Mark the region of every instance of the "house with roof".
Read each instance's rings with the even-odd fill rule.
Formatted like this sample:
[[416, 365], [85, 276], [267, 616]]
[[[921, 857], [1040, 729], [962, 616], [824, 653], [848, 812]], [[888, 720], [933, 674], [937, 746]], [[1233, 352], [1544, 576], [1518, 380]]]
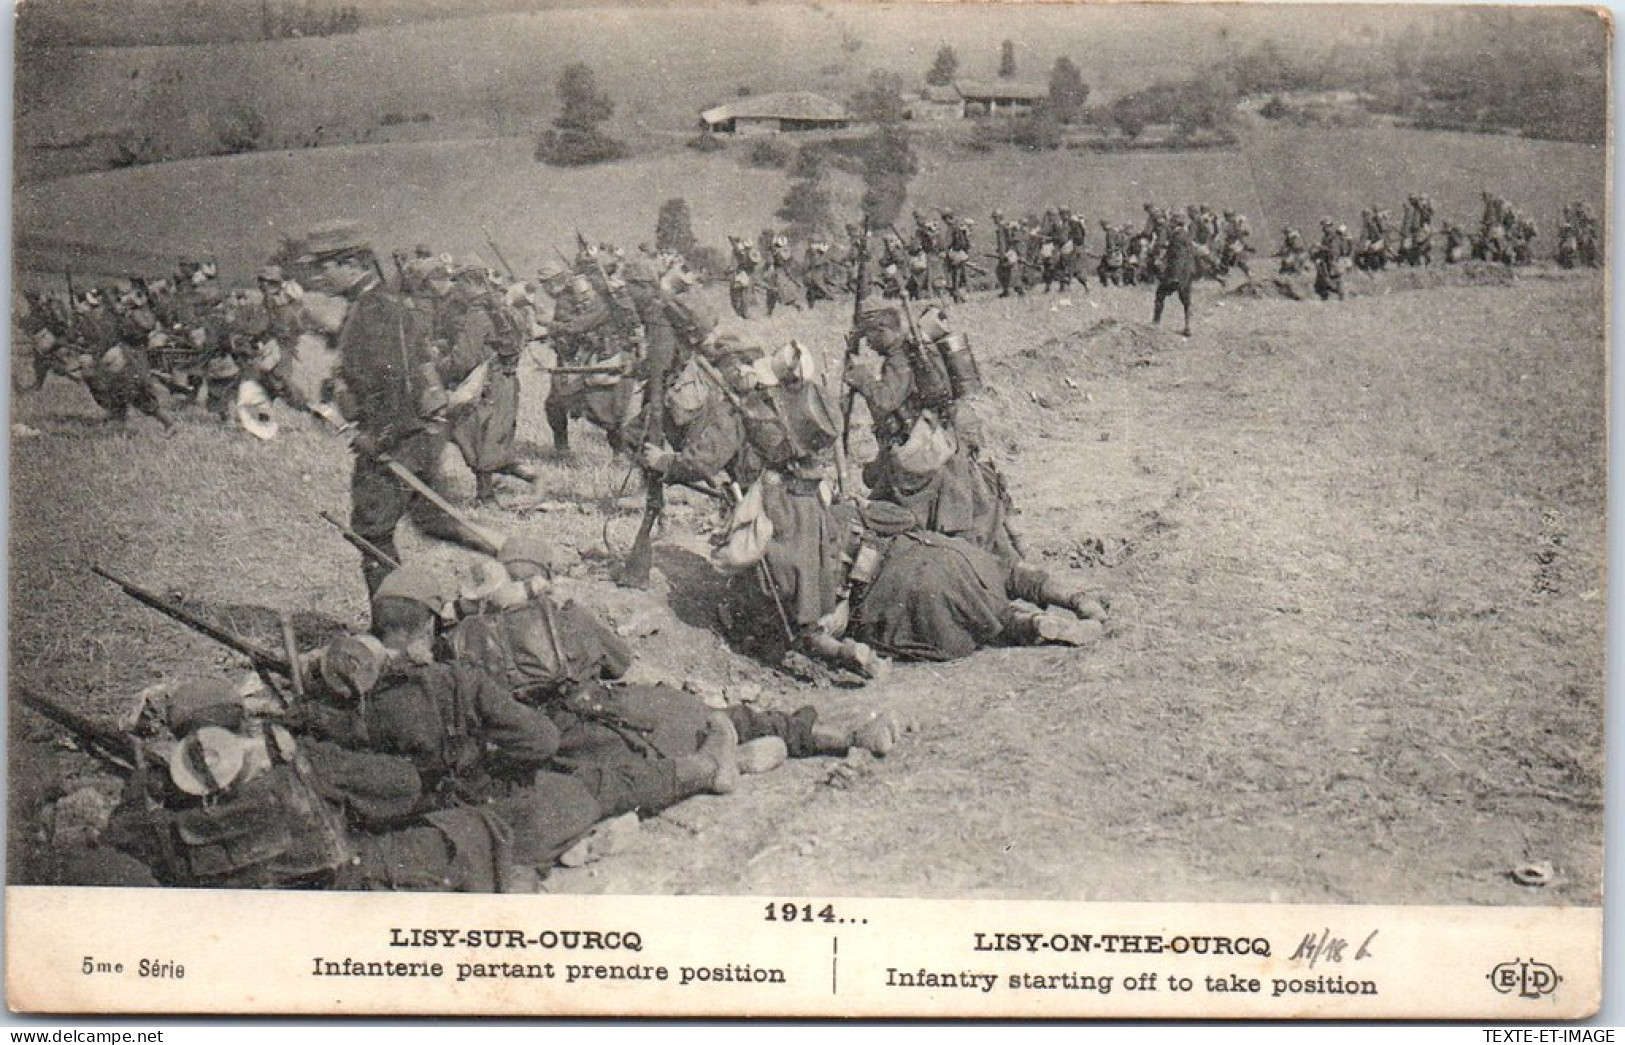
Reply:
[[909, 99], [909, 118], [916, 120], [935, 120], [958, 119], [964, 117], [964, 100], [955, 85], [933, 85], [927, 84], [913, 97]]
[[851, 117], [843, 104], [811, 92], [780, 92], [739, 98], [703, 111], [700, 115], [702, 126], [713, 133], [736, 134], [795, 132], [844, 129], [851, 123]]
[[962, 114], [967, 117], [1017, 115], [1030, 112], [1048, 99], [1048, 87], [1044, 84], [1019, 82], [1006, 80], [979, 81], [959, 80], [954, 85], [962, 100]]
[[1000, 80], [988, 81], [961, 80], [949, 85], [927, 85], [909, 98], [909, 117], [916, 120], [940, 120], [992, 116], [1008, 116], [1029, 113], [1048, 98], [1047, 85]]

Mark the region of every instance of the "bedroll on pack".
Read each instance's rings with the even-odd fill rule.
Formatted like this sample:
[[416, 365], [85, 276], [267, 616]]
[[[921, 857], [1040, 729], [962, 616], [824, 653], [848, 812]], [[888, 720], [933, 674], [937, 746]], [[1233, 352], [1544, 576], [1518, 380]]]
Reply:
[[570, 602], [557, 606], [544, 597], [512, 609], [473, 616], [456, 625], [449, 637], [455, 660], [475, 664], [502, 681], [521, 700], [540, 700], [574, 684], [600, 678], [619, 678], [631, 665], [635, 656], [628, 645], [590, 612]]
[[840, 428], [827, 394], [820, 384], [806, 381], [757, 389], [743, 402], [747, 437], [769, 465], [779, 466], [820, 453], [835, 444]]
[[950, 332], [935, 341], [936, 346], [942, 357], [955, 399], [963, 399], [981, 392], [984, 386], [967, 336], [961, 332]]
[[295, 764], [281, 763], [212, 797], [209, 802], [184, 809], [153, 808], [149, 821], [170, 864], [160, 876], [179, 886], [253, 888], [292, 886], [315, 882], [352, 859], [352, 851], [339, 813], [318, 795]]

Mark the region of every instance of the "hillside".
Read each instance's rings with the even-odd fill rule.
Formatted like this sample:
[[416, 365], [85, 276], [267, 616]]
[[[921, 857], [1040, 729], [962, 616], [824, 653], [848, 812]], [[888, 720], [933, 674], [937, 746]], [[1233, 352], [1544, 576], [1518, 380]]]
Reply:
[[[727, 233], [751, 233], [770, 224], [788, 183], [783, 172], [746, 167], [743, 146], [706, 156], [682, 149], [586, 170], [553, 169], [532, 161], [528, 140], [485, 139], [272, 152], [158, 165], [19, 184], [13, 194], [19, 268], [25, 281], [56, 281], [65, 267], [111, 276], [130, 271], [164, 271], [182, 254], [218, 256], [227, 279], [243, 279], [275, 249], [279, 236], [339, 215], [367, 222], [384, 249], [424, 242], [460, 254], [490, 254], [482, 229], [491, 228], [507, 258], [526, 273], [574, 241], [575, 232], [630, 245], [652, 239], [659, 204], [673, 195], [688, 199], [700, 243], [721, 246]], [[1390, 129], [1304, 130], [1261, 124], [1248, 132], [1239, 151], [1103, 154], [1084, 152], [973, 154], [950, 147], [923, 146], [921, 174], [912, 182], [909, 207], [951, 206], [978, 219], [978, 246], [991, 249], [985, 218], [993, 208], [1021, 214], [1067, 203], [1094, 218], [1140, 223], [1143, 203], [1206, 202], [1248, 214], [1262, 251], [1274, 250], [1285, 222], [1311, 227], [1326, 213], [1356, 227], [1360, 209], [1378, 204], [1397, 211], [1408, 193], [1429, 192], [1443, 217], [1476, 224], [1480, 189], [1492, 189], [1533, 215], [1544, 232], [1536, 251], [1550, 254], [1559, 208], [1577, 199], [1601, 214], [1606, 158], [1603, 148], [1514, 138]], [[847, 178], [834, 180], [838, 219], [857, 213], [858, 186]]]
[[[604, 540], [625, 549], [640, 501], [592, 434], [573, 464], [544, 458], [536, 511], [479, 513], [482, 524], [545, 537], [562, 550], [581, 592], [638, 642], [637, 678], [763, 687], [762, 699], [791, 708], [809, 701], [838, 723], [884, 705], [913, 724], [896, 753], [836, 775], [831, 760], [795, 762], [724, 797], [693, 798], [646, 824], [630, 852], [597, 865], [553, 874], [555, 892], [862, 895], [1363, 903], [1596, 904], [1601, 884], [1605, 370], [1602, 280], [1535, 269], [1516, 279], [1400, 293], [1407, 281], [1384, 274], [1342, 305], [1256, 300], [1201, 287], [1193, 340], [1151, 328], [1147, 294], [1128, 289], [1014, 303], [983, 297], [953, 312], [976, 346], [997, 408], [990, 434], [1021, 510], [1017, 523], [1040, 564], [1113, 595], [1113, 631], [1095, 649], [991, 649], [959, 663], [902, 665], [889, 683], [860, 690], [814, 688], [731, 651], [712, 631], [721, 587], [702, 560], [713, 512], [683, 493], [658, 543], [659, 582], [646, 594], [610, 585]], [[94, 715], [111, 716], [154, 678], [227, 674], [234, 661], [87, 574], [90, 560], [263, 629], [268, 608], [291, 611], [306, 641], [365, 614], [355, 554], [315, 515], [345, 509], [348, 453], [340, 439], [290, 417], [279, 440], [263, 444], [192, 414], [169, 440], [143, 419], [124, 435], [103, 426], [81, 388], [53, 379], [44, 393], [15, 401], [12, 418], [39, 433], [13, 445], [12, 673]], [[50, 881], [50, 862], [30, 838], [38, 804], [88, 779], [85, 760], [49, 746], [50, 731], [28, 716], [12, 724], [12, 881]], [[829, 353], [841, 343], [842, 309], [733, 325], [766, 345], [794, 336]], [[528, 369], [521, 437], [531, 453], [545, 454], [541, 376]], [[467, 572], [470, 555], [408, 536], [402, 553]], [[1515, 885], [1509, 869], [1538, 861], [1555, 868], [1545, 889]]]

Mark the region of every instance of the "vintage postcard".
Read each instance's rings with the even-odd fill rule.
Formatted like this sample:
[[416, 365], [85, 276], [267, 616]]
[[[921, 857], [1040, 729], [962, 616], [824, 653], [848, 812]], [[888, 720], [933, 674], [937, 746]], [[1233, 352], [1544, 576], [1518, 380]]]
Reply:
[[1601, 1002], [1611, 20], [1580, 7], [541, 0], [25, 0], [15, 11], [6, 993], [19, 1013], [1581, 1019]]

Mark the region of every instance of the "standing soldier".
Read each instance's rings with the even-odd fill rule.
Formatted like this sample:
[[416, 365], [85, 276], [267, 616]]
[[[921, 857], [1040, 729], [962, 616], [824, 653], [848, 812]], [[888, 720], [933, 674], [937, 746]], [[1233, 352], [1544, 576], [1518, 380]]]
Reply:
[[762, 263], [762, 256], [746, 237], [729, 236], [732, 258], [732, 272], [730, 278], [730, 299], [734, 312], [742, 319], [748, 319], [751, 299], [753, 293], [754, 275]]
[[765, 280], [766, 302], [766, 313], [770, 318], [780, 302], [800, 308], [800, 304], [796, 299], [801, 288], [792, 276], [793, 257], [788, 239], [783, 235], [772, 237]]
[[909, 252], [901, 238], [895, 231], [888, 231], [882, 237], [881, 252], [878, 265], [883, 297], [894, 298], [906, 287], [911, 277]]
[[[449, 401], [446, 387], [468, 376], [435, 354], [431, 342], [431, 318], [427, 310], [387, 289], [379, 273], [373, 250], [353, 223], [334, 223], [309, 236], [301, 262], [317, 270], [316, 289], [347, 299], [351, 305], [337, 339], [340, 412], [357, 426], [351, 482], [351, 529], [399, 563], [394, 534], [402, 518], [410, 514], [427, 535], [489, 551], [483, 535], [470, 532], [388, 467], [391, 460], [426, 484], [438, 478], [440, 459], [448, 440], [444, 415]], [[364, 557], [362, 570], [370, 594], [375, 592], [391, 568]]]
[[803, 274], [806, 303], [810, 311], [819, 300], [834, 301], [840, 282], [835, 272], [836, 264], [830, 253], [831, 245], [821, 235], [816, 235], [808, 242], [803, 261]]
[[1283, 240], [1282, 245], [1276, 256], [1280, 258], [1279, 275], [1297, 274], [1307, 270], [1309, 263], [1309, 250], [1300, 231], [1292, 226], [1285, 226], [1283, 230]]
[[1227, 209], [1224, 213], [1224, 225], [1221, 236], [1220, 263], [1221, 273], [1232, 267], [1239, 268], [1245, 277], [1250, 279], [1250, 272], [1246, 259], [1247, 255], [1252, 253], [1252, 248], [1248, 242], [1250, 227], [1245, 216]]
[[1339, 300], [1344, 300], [1343, 277], [1348, 244], [1340, 226], [1335, 226], [1329, 217], [1321, 221], [1323, 239], [1310, 253], [1315, 265], [1315, 278], [1314, 289], [1323, 302], [1334, 292]]
[[1188, 339], [1191, 335], [1190, 320], [1192, 298], [1192, 286], [1196, 277], [1196, 255], [1187, 221], [1182, 215], [1176, 215], [1161, 255], [1158, 284], [1155, 293], [1153, 323], [1160, 324], [1166, 299], [1177, 294], [1183, 308], [1184, 324], [1181, 334]]
[[518, 459], [515, 444], [519, 397], [518, 363], [528, 329], [491, 287], [481, 266], [467, 262], [457, 275], [458, 294], [462, 314], [453, 333], [451, 355], [459, 368], [477, 358], [474, 369], [484, 368], [473, 399], [453, 412], [451, 436], [476, 480], [476, 503], [487, 504], [496, 502], [495, 476], [503, 474], [527, 483], [535, 481], [536, 472]]
[[946, 257], [948, 280], [948, 291], [953, 301], [960, 304], [966, 300], [965, 292], [968, 288], [968, 280], [971, 252], [971, 230], [974, 224], [972, 219], [966, 218], [950, 224], [950, 235]]
[[[542, 288], [553, 300], [553, 314], [546, 331], [559, 366], [576, 366], [587, 364], [596, 358], [604, 330], [610, 322], [610, 306], [585, 275], [573, 273], [561, 263], [549, 261], [541, 267], [539, 278]], [[552, 434], [554, 452], [566, 455], [570, 449], [568, 428], [573, 406], [586, 387], [585, 379], [579, 374], [564, 375], [555, 373], [551, 378], [544, 412]]]

